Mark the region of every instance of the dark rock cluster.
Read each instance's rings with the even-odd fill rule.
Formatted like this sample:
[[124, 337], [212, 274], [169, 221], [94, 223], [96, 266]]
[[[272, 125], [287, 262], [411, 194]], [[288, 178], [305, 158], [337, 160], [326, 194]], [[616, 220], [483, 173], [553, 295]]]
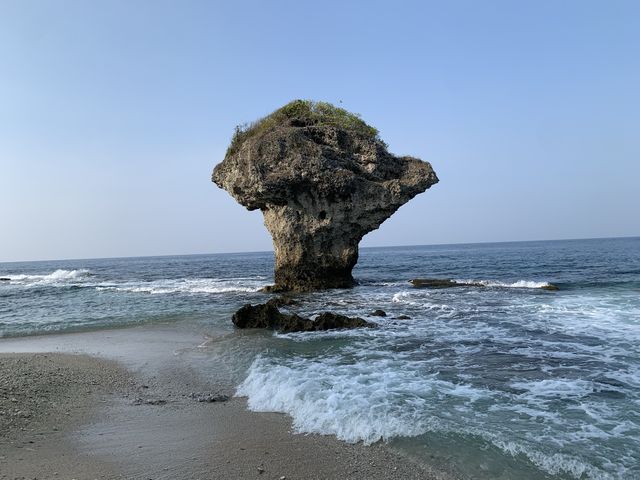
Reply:
[[283, 333], [319, 331], [334, 329], [356, 328], [363, 327], [374, 327], [375, 325], [357, 317], [350, 317], [330, 312], [321, 313], [314, 320], [294, 314], [282, 313], [273, 301], [264, 304], [252, 305], [248, 304], [243, 306], [233, 315], [232, 320], [235, 326], [242, 329], [249, 328], [255, 328], [276, 330]]

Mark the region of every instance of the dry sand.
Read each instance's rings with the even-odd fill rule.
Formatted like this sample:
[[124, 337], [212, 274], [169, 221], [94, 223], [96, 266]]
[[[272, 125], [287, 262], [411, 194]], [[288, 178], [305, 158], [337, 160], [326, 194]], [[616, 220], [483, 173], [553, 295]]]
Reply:
[[[292, 434], [290, 418], [282, 414], [249, 412], [244, 399], [232, 397], [235, 382], [224, 367], [204, 379], [183, 354], [203, 343], [203, 337], [194, 334], [148, 327], [133, 329], [40, 337], [0, 340], [0, 370], [0, 479], [271, 479], [450, 479], [453, 473], [437, 471], [407, 458], [383, 444], [370, 446], [346, 444], [330, 436]], [[225, 395], [231, 397], [226, 401], [199, 401], [204, 398], [223, 400]]]

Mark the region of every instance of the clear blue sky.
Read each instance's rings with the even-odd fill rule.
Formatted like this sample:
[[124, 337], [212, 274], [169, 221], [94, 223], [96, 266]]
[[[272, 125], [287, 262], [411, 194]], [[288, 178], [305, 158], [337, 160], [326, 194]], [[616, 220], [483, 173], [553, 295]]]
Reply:
[[415, 155], [432, 163], [442, 182], [406, 205], [362, 242], [365, 246], [640, 235], [640, 2], [634, 1], [269, 1], [61, 1], [0, 0], [0, 261], [265, 250], [272, 248], [260, 213], [246, 211], [210, 182], [211, 169], [222, 159], [235, 125], [265, 115], [295, 97], [339, 102], [377, 128], [394, 153]]

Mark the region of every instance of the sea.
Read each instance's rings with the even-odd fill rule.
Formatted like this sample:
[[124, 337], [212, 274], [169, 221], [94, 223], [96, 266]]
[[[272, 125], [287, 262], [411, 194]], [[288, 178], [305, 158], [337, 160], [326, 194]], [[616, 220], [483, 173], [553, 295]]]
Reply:
[[[203, 359], [208, 368], [215, 368], [222, 356], [237, 374], [237, 395], [247, 397], [250, 410], [288, 413], [297, 432], [333, 435], [346, 442], [385, 443], [429, 464], [454, 466], [462, 475], [482, 479], [640, 479], [640, 237], [626, 238], [372, 248], [363, 248], [353, 275], [359, 283], [355, 288], [294, 295], [295, 304], [285, 308], [310, 317], [326, 310], [366, 318], [379, 328], [289, 334], [235, 331], [230, 315], [245, 303], [261, 303], [271, 297], [258, 289], [273, 282], [273, 252], [9, 263], [0, 264], [0, 337], [43, 335], [144, 325], [171, 324], [227, 336], [228, 351]], [[479, 285], [444, 288], [415, 288], [408, 281], [414, 278], [438, 278]], [[369, 316], [374, 309], [385, 310], [387, 317]], [[556, 292], [542, 287], [556, 285]]]

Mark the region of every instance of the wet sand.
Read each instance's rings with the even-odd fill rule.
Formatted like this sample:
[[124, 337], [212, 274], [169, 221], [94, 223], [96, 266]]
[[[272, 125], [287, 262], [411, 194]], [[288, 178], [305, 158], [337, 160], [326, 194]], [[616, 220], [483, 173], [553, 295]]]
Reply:
[[368, 446], [344, 443], [331, 436], [293, 434], [288, 416], [275, 413], [248, 412], [245, 399], [233, 397], [237, 377], [222, 358], [215, 368], [203, 375], [198, 360], [201, 352], [220, 339], [172, 327], [163, 326], [0, 340], [0, 479], [64, 478], [89, 479], [280, 479], [450, 479], [453, 472], [437, 471], [402, 455], [383, 444]]

